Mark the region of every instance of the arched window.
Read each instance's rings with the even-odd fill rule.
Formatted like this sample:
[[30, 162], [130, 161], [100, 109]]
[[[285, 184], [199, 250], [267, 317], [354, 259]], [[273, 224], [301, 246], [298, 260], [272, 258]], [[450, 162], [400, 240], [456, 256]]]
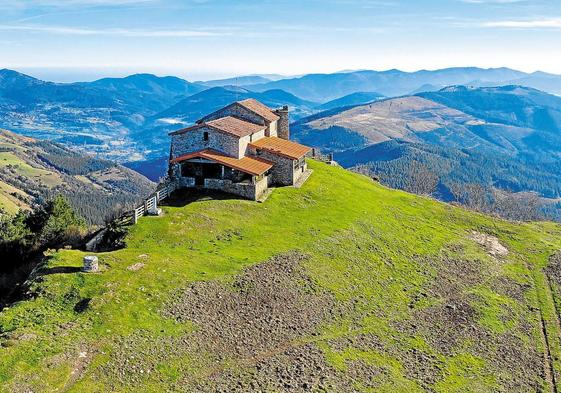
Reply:
[[203, 139], [204, 141], [208, 141], [209, 139], [209, 133], [205, 131], [203, 135]]

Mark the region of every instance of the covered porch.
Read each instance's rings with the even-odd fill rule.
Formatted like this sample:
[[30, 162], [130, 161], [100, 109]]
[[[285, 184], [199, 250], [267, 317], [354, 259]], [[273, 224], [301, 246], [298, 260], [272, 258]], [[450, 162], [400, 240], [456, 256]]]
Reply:
[[237, 195], [248, 199], [257, 200], [267, 190], [269, 183], [268, 173], [273, 164], [265, 160], [248, 157], [237, 159], [212, 151], [201, 151], [177, 158], [171, 161], [175, 166], [175, 177], [178, 181], [178, 185], [183, 188], [196, 187], [218, 190]]

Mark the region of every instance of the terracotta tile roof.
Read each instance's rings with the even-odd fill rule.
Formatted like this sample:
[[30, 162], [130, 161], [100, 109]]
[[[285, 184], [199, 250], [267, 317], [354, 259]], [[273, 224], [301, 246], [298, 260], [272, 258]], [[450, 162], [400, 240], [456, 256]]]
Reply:
[[279, 119], [280, 117], [273, 112], [270, 108], [258, 101], [254, 99], [245, 99], [247, 100], [238, 101], [237, 103], [242, 106], [260, 116], [265, 119], [269, 121], [274, 121]]
[[195, 158], [202, 158], [210, 160], [251, 175], [261, 175], [273, 167], [273, 163], [263, 159], [255, 157], [248, 157], [248, 156], [238, 159], [225, 155], [217, 151], [210, 149], [206, 149], [199, 151], [180, 156], [174, 159], [170, 160], [170, 163], [176, 163]]
[[206, 125], [215, 129], [240, 137], [246, 136], [265, 129], [266, 126], [259, 125], [238, 119], [234, 117], [228, 116], [203, 123], [202, 125]]
[[258, 149], [266, 150], [271, 153], [293, 159], [298, 159], [302, 157], [308, 153], [311, 149], [311, 148], [291, 141], [276, 137], [265, 137], [254, 142], [249, 144], [249, 145]]
[[242, 137], [264, 130], [267, 126], [259, 125], [235, 118], [236, 117], [227, 116], [214, 120], [198, 124], [169, 133], [169, 135], [175, 135], [202, 128], [206, 126], [235, 136]]

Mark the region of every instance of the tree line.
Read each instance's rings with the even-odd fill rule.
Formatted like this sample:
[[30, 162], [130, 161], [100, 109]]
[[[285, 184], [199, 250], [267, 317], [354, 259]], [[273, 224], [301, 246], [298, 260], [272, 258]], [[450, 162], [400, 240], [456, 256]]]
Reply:
[[21, 210], [13, 216], [0, 211], [0, 306], [10, 298], [18, 288], [16, 284], [24, 281], [28, 276], [33, 268], [41, 258], [45, 250], [52, 248], [56, 249], [67, 246], [75, 247], [80, 245], [88, 232], [88, 228], [85, 221], [72, 207], [68, 200], [63, 195], [58, 195], [42, 204], [39, 208], [32, 211]]
[[535, 192], [514, 192], [510, 190], [505, 190], [479, 183], [473, 183], [457, 181], [443, 181], [436, 172], [424, 164], [417, 161], [410, 161], [407, 166], [402, 167], [398, 181], [394, 181], [386, 174], [377, 174], [373, 175], [372, 168], [365, 166], [356, 166], [354, 171], [374, 177], [386, 185], [419, 195], [430, 196], [440, 196], [444, 193], [449, 194], [447, 201], [459, 204], [475, 211], [498, 216], [506, 219], [522, 221], [527, 221], [547, 219], [559, 220], [560, 205], [553, 203], [548, 204]]

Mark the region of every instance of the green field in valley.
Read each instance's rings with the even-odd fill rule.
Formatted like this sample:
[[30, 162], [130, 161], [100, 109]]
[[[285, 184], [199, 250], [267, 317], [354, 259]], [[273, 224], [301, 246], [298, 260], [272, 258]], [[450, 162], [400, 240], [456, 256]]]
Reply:
[[42, 183], [47, 186], [52, 187], [61, 184], [62, 180], [59, 175], [53, 172], [43, 169], [33, 167], [11, 152], [0, 152], [0, 168], [10, 165], [14, 167], [17, 174], [34, 179]]

